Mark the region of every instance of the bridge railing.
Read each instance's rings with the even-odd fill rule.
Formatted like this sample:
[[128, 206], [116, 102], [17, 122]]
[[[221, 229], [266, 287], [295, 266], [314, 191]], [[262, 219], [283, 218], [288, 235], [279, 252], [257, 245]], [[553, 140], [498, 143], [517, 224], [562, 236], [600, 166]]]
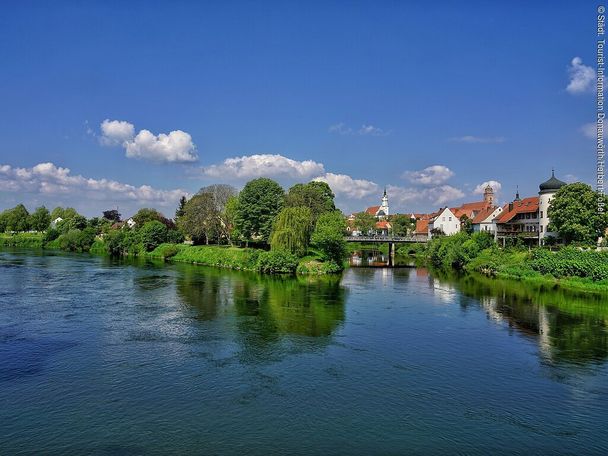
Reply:
[[426, 242], [426, 239], [422, 239], [414, 236], [346, 236], [345, 239], [348, 242], [373, 242], [377, 243], [392, 242], [396, 243], [403, 242]]

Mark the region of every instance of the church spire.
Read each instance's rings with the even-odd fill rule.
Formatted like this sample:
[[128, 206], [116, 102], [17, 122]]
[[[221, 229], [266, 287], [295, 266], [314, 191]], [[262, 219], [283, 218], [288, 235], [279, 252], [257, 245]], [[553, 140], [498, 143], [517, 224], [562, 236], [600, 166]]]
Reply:
[[521, 200], [520, 198], [518, 186], [517, 184], [516, 188], [516, 192], [515, 201], [519, 201]]

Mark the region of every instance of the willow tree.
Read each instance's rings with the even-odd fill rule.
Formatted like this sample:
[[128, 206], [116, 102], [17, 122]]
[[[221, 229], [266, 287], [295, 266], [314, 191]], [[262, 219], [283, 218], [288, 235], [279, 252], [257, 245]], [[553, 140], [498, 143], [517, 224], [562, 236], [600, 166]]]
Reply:
[[273, 226], [270, 242], [272, 250], [284, 250], [299, 256], [305, 256], [308, 247], [313, 226], [313, 218], [311, 210], [307, 207], [289, 207], [283, 209], [278, 215]]

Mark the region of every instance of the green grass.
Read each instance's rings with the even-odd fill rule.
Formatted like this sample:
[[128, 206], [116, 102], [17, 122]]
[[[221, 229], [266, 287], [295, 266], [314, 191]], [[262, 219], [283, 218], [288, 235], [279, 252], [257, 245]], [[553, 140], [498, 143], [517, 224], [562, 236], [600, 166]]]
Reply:
[[0, 233], [0, 246], [13, 247], [36, 248], [43, 248], [43, 233], [17, 233], [13, 234], [7, 233]]

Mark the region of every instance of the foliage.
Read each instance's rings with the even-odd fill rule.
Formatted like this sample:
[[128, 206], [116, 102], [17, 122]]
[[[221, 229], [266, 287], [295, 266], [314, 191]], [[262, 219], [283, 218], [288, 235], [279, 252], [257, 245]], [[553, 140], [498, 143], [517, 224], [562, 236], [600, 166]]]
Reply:
[[187, 200], [186, 196], [184, 194], [180, 199], [175, 214], [175, 220], [177, 224], [179, 219], [179, 218], [183, 216], [184, 215], [184, 211]]
[[103, 218], [113, 223], [122, 221], [121, 220], [121, 215], [118, 211], [118, 210], [113, 209], [111, 210], [103, 211]]
[[195, 195], [189, 200], [186, 203], [183, 214], [178, 221], [180, 229], [192, 239], [195, 244], [203, 243], [209, 244], [210, 240], [219, 239], [220, 225], [220, 221], [212, 193], [205, 193]]
[[480, 232], [470, 235], [464, 231], [450, 236], [440, 236], [431, 239], [426, 246], [425, 253], [431, 262], [436, 267], [453, 268], [459, 270], [463, 269], [471, 260], [479, 255], [481, 251], [490, 247], [494, 244], [492, 236], [486, 232]]
[[37, 231], [44, 231], [48, 229], [51, 221], [50, 213], [46, 207], [42, 206], [37, 208], [30, 216], [29, 224], [31, 229]]
[[61, 233], [56, 229], [54, 228], [50, 228], [44, 233], [43, 238], [43, 242], [46, 243], [53, 241], [59, 237]]
[[366, 235], [375, 228], [376, 220], [375, 216], [366, 212], [355, 213], [354, 221], [354, 225], [355, 229], [359, 231], [363, 234]]
[[283, 250], [273, 250], [271, 251], [262, 251], [259, 256], [258, 261], [258, 270], [263, 273], [269, 273], [273, 274], [280, 273], [291, 274], [295, 273], [298, 263], [297, 258], [292, 254]]
[[321, 214], [336, 210], [334, 200], [335, 196], [328, 184], [324, 182], [313, 181], [306, 184], [296, 184], [290, 188], [285, 198], [285, 207], [293, 208], [296, 207], [305, 207], [310, 209], [313, 222], [315, 222]]
[[124, 240], [125, 242], [126, 231], [122, 230], [111, 230], [103, 238], [107, 253], [113, 256], [117, 256], [122, 255], [125, 251], [125, 247]]
[[281, 210], [283, 206], [284, 192], [280, 185], [271, 179], [265, 178], [258, 178], [247, 183], [239, 195], [239, 201], [235, 220], [237, 229], [246, 240], [256, 239], [264, 242], [268, 242], [274, 219]]
[[90, 228], [85, 228], [84, 230], [72, 229], [63, 234], [58, 237], [57, 242], [58, 245], [61, 250], [76, 252], [88, 252], [95, 239], [95, 231]]
[[[182, 245], [177, 253], [171, 260], [210, 266], [241, 270], [258, 271], [258, 257], [263, 251], [258, 249], [229, 247], [225, 246], [190, 246]], [[153, 250], [152, 255], [157, 253]]]
[[7, 210], [2, 213], [0, 217], [0, 228], [3, 228], [2, 231], [15, 232], [24, 232], [30, 230], [30, 220], [28, 211], [23, 204], [20, 204], [15, 207]]
[[169, 228], [175, 227], [172, 221], [168, 219], [162, 214], [156, 210], [151, 208], [141, 208], [132, 218], [135, 223], [136, 223], [135, 228], [138, 229], [142, 228], [147, 222], [158, 221], [162, 223]]
[[595, 192], [589, 185], [581, 183], [573, 183], [562, 187], [556, 193], [550, 203], [548, 214], [551, 220], [549, 231], [557, 231], [566, 244], [578, 242], [594, 246], [599, 237], [603, 236], [608, 225], [608, 213], [598, 211], [598, 201], [608, 205], [608, 198]]
[[6, 233], [0, 233], [0, 246], [14, 247], [33, 248], [39, 248], [43, 247], [43, 235], [40, 233], [16, 233], [10, 234]]
[[472, 221], [468, 216], [464, 215], [460, 218], [461, 230], [462, 231], [468, 234], [472, 234], [473, 232], [473, 225]]
[[341, 272], [343, 268], [342, 265], [337, 263], [333, 261], [328, 261], [322, 262], [315, 259], [305, 258], [299, 262], [296, 272], [299, 274], [318, 275], [333, 274]]
[[347, 250], [346, 241], [343, 239], [346, 231], [346, 224], [343, 215], [338, 211], [333, 211], [321, 215], [317, 221], [311, 240], [312, 244], [320, 250], [326, 260], [330, 260], [335, 262], [340, 265], [346, 256]]
[[272, 234], [270, 240], [272, 250], [283, 250], [296, 255], [299, 257], [305, 255], [310, 241], [313, 223], [313, 218], [311, 210], [307, 207], [286, 207], [280, 212], [275, 221]]
[[145, 223], [139, 231], [140, 242], [146, 252], [152, 251], [161, 244], [167, 241], [168, 233], [167, 227], [161, 222], [154, 220]]
[[605, 280], [608, 279], [608, 253], [604, 252], [589, 251], [585, 251], [572, 247], [568, 247], [562, 249], [557, 252], [553, 252], [543, 249], [535, 249], [532, 253], [530, 263], [531, 267], [542, 274], [550, 274], [556, 278], [573, 277], [588, 277], [595, 281]]
[[409, 216], [402, 214], [397, 214], [389, 217], [389, 220], [392, 226], [392, 231], [393, 235], [398, 236], [406, 236], [412, 232], [415, 228], [415, 220], [412, 220]]

